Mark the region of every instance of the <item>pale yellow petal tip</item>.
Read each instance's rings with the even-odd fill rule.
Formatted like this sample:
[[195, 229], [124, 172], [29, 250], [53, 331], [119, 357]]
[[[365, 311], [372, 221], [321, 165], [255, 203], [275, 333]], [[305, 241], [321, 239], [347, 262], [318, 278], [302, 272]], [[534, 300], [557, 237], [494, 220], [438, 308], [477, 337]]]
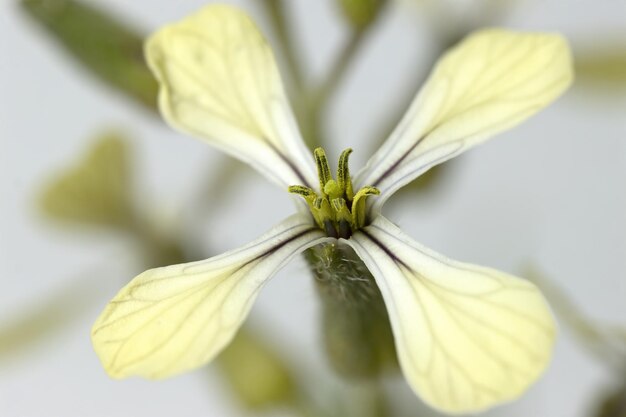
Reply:
[[162, 114], [169, 123], [176, 127], [177, 123], [170, 101], [171, 80], [167, 79], [166, 65], [165, 61], [174, 50], [180, 46], [174, 46], [175, 38], [181, 35], [191, 35], [196, 36], [200, 39], [209, 28], [223, 22], [236, 21], [241, 25], [248, 26], [252, 32], [256, 31], [255, 25], [244, 11], [234, 6], [225, 4], [209, 4], [176, 22], [163, 26], [148, 37], [144, 44], [144, 55], [148, 66], [159, 83], [159, 107]]
[[565, 36], [557, 32], [545, 32], [519, 31], [500, 28], [485, 28], [472, 33], [460, 45], [472, 43], [487, 45], [502, 44], [528, 44], [531, 53], [538, 49], [543, 49], [545, 54], [552, 55], [553, 59], [549, 69], [559, 75], [558, 80], [564, 92], [572, 83], [574, 79], [574, 68], [573, 55], [569, 42]]
[[[246, 26], [256, 32], [255, 25], [246, 12], [232, 5], [220, 4], [209, 4], [195, 12], [173, 23], [163, 26], [149, 36], [144, 43], [144, 54], [148, 65], [159, 81], [162, 81], [162, 71], [160, 67], [160, 63], [166, 51], [168, 44], [172, 37], [183, 33], [190, 34], [195, 34], [199, 37], [213, 26], [227, 21], [234, 22]], [[231, 36], [233, 34], [224, 34], [224, 37]]]
[[499, 385], [501, 391], [497, 393], [493, 392], [491, 396], [476, 397], [466, 403], [461, 403], [452, 395], [444, 397], [431, 396], [426, 393], [421, 385], [412, 380], [411, 376], [405, 374], [407, 381], [416, 395], [431, 407], [441, 412], [452, 415], [478, 414], [496, 407], [502, 406], [520, 399], [542, 376], [550, 365], [558, 331], [557, 322], [547, 302], [539, 290], [532, 283], [528, 282], [528, 289], [536, 293], [537, 305], [533, 315], [537, 321], [545, 328], [549, 336], [541, 343], [541, 351], [536, 353], [535, 362], [525, 368], [526, 375], [517, 379], [516, 383], [504, 382]]
[[[390, 222], [380, 216], [361, 234], [357, 233], [351, 243], [374, 275], [387, 306], [394, 335], [399, 362], [405, 378], [417, 396], [433, 408], [449, 414], [476, 413], [519, 398], [543, 373], [551, 360], [556, 334], [556, 323], [546, 300], [536, 286], [529, 282], [497, 270], [451, 260], [415, 242]], [[388, 254], [388, 250], [393, 250], [393, 257]]]

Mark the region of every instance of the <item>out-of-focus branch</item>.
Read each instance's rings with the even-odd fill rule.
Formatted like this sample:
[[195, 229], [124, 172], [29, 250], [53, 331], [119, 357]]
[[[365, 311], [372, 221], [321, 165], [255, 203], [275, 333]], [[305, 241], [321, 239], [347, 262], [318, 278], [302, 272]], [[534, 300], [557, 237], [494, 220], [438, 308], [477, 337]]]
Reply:
[[151, 110], [156, 111], [158, 86], [144, 60], [143, 53], [143, 33], [123, 23], [109, 14], [90, 5], [74, 0], [21, 0], [20, 4], [27, 14], [44, 27], [56, 41], [91, 73], [107, 84]]
[[297, 52], [293, 41], [294, 37], [289, 23], [286, 18], [284, 0], [258, 0], [264, 8], [268, 18], [275, 33], [278, 44], [276, 46], [285, 60], [290, 78], [298, 94], [301, 94], [305, 87], [305, 78], [302, 69], [302, 62]]
[[527, 267], [524, 275], [538, 286], [546, 296], [550, 304], [559, 318], [567, 325], [581, 344], [601, 361], [607, 364], [611, 370], [616, 371], [622, 376], [626, 366], [626, 339], [619, 340], [619, 336], [624, 334], [624, 328], [616, 328], [587, 318], [576, 304], [568, 297], [564, 291], [553, 283], [533, 265]]

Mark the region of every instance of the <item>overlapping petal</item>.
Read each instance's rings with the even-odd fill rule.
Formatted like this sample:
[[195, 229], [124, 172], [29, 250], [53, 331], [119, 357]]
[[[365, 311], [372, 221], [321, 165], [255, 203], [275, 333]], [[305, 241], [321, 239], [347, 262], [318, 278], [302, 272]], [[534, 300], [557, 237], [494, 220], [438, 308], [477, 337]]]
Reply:
[[517, 124], [551, 103], [569, 86], [573, 78], [571, 53], [565, 40], [557, 34], [534, 34], [495, 29], [488, 29], [474, 33], [443, 56], [434, 69], [429, 79], [414, 100], [403, 119], [386, 142], [373, 156], [358, 177], [357, 186], [370, 185], [381, 189], [381, 195], [372, 205], [376, 212], [392, 194], [433, 166], [447, 160], [501, 132]]
[[147, 61], [161, 84], [159, 99], [161, 112], [171, 125], [207, 142], [253, 166], [283, 188], [296, 183], [314, 187], [317, 182], [312, 161], [301, 138], [285, 93], [271, 49], [250, 18], [240, 10], [226, 5], [210, 5], [179, 22], [165, 27], [150, 37], [146, 45]]
[[537, 288], [531, 283], [495, 270], [450, 260], [416, 243], [385, 218], [379, 215], [371, 225], [356, 233], [349, 242], [363, 260], [375, 278], [387, 306], [402, 370], [411, 387], [421, 398], [435, 408], [451, 413], [476, 412], [517, 397], [541, 374], [549, 361], [555, 337], [555, 324], [547, 303]]
[[291, 258], [305, 249], [327, 239], [308, 217], [296, 215], [289, 218], [255, 241], [243, 247], [207, 260], [149, 270], [136, 277], [115, 296], [95, 323], [92, 332], [93, 345], [106, 370], [112, 377], [119, 378], [137, 375], [149, 378], [164, 378], [202, 365], [208, 362], [228, 344], [246, 317], [260, 289]]

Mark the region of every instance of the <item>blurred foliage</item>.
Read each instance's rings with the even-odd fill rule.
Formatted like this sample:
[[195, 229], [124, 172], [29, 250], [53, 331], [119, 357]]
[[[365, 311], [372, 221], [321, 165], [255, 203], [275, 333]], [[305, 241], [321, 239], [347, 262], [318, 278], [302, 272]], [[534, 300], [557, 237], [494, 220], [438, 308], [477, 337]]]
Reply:
[[120, 227], [129, 223], [133, 216], [132, 211], [130, 181], [131, 177], [130, 172], [128, 150], [126, 143], [120, 136], [114, 133], [108, 133], [98, 137], [96, 141], [86, 155], [73, 167], [60, 174], [47, 185], [42, 193], [40, 206], [45, 215], [53, 219], [94, 225], [114, 227]]
[[158, 86], [143, 58], [143, 34], [124, 24], [109, 14], [89, 4], [73, 0], [21, 0], [20, 4], [29, 15], [46, 28], [51, 35], [76, 59], [94, 74], [110, 86], [124, 93], [152, 110], [156, 110]]
[[237, 334], [235, 338], [223, 352], [219, 355], [217, 364], [226, 380], [239, 401], [248, 408], [255, 410], [261, 410], [291, 403], [294, 401], [296, 389], [294, 377], [281, 356], [266, 343], [250, 331], [243, 328]]
[[597, 320], [592, 320], [585, 314], [583, 309], [571, 300], [564, 290], [560, 288], [534, 265], [527, 265], [524, 269], [523, 275], [539, 287], [548, 300], [555, 313], [574, 335], [582, 347], [584, 347], [609, 369], [617, 374], [618, 378], [626, 378], [626, 340], [624, 336], [625, 328], [612, 326]]
[[[626, 88], [626, 42], [619, 43], [607, 41], [597, 50], [577, 54], [575, 61], [575, 70], [577, 81], [589, 84], [608, 87], [617, 87]], [[617, 90], [622, 92], [624, 90]]]
[[387, 4], [387, 0], [337, 0], [340, 8], [347, 21], [355, 28], [360, 29], [367, 27], [376, 20], [385, 5]]

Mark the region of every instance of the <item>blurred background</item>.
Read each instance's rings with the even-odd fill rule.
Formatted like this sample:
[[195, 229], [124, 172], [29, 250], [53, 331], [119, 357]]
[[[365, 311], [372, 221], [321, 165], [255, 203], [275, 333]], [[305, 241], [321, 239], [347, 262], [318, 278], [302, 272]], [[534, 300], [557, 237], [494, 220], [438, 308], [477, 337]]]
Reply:
[[[155, 84], [142, 62], [141, 44], [143, 36], [202, 7], [208, 1], [118, 0], [6, 0], [0, 3], [0, 141], [0, 195], [0, 416], [292, 416], [438, 416], [414, 396], [400, 375], [388, 375], [376, 382], [355, 385], [335, 376], [322, 349], [319, 302], [313, 281], [302, 259], [291, 263], [269, 283], [254, 306], [242, 336], [210, 366], [166, 381], [112, 380], [104, 373], [88, 339], [91, 325], [108, 300], [132, 277], [149, 267], [205, 258], [250, 241], [293, 211], [288, 194], [203, 143], [173, 131], [163, 123], [154, 108]], [[441, 52], [477, 27], [497, 25], [516, 29], [560, 32], [570, 40], [576, 59], [577, 82], [561, 100], [520, 126], [438, 168], [390, 200], [385, 214], [420, 242], [455, 259], [490, 266], [535, 280], [549, 298], [561, 326], [553, 361], [543, 377], [520, 400], [489, 411], [484, 416], [619, 417], [626, 416], [626, 2], [622, 0], [361, 0], [232, 0], [252, 15], [276, 51], [308, 144], [323, 144], [330, 156], [353, 147], [352, 170], [358, 170], [396, 122]]]

